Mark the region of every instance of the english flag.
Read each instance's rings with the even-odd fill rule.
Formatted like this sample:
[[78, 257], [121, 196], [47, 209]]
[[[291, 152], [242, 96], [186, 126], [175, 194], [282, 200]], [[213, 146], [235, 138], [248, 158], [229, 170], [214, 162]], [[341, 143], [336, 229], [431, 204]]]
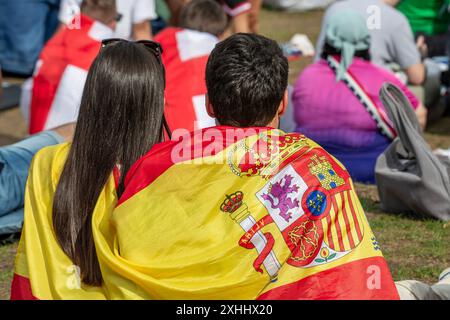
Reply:
[[102, 40], [113, 36], [114, 31], [105, 25], [93, 20], [87, 16], [82, 14], [76, 27], [72, 26], [64, 26], [45, 46], [37, 63], [35, 74], [24, 86], [21, 105], [26, 118], [29, 119], [29, 130], [30, 134], [54, 128], [77, 120], [80, 103], [88, 71], [100, 49]]
[[166, 100], [165, 113], [170, 129], [173, 131], [177, 129], [184, 129], [191, 131], [216, 125], [213, 119], [207, 115], [205, 104], [206, 87], [205, 80], [205, 73], [207, 61], [210, 53], [218, 42], [218, 38], [211, 34], [192, 30], [177, 28], [167, 28], [155, 37], [155, 41], [159, 42], [164, 50], [162, 58], [166, 71], [166, 91], [165, 96]]

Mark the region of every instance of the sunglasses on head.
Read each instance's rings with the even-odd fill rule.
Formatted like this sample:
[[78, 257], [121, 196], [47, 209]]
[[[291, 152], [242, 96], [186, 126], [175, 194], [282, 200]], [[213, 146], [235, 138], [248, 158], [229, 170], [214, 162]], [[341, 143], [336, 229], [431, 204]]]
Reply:
[[[129, 41], [124, 39], [118, 38], [113, 38], [109, 39], [106, 39], [102, 41], [101, 46], [101, 50], [109, 45], [114, 44], [120, 42], [130, 42], [143, 45], [143, 46], [155, 56], [163, 68], [164, 71], [164, 69], [162, 61], [162, 54], [163, 50], [160, 44], [156, 42], [149, 40]], [[172, 136], [170, 128], [169, 127], [165, 116], [163, 112], [163, 115], [162, 124], [170, 140]]]
[[109, 38], [111, 39], [106, 39], [102, 41], [101, 46], [101, 48], [104, 48], [111, 44], [117, 43], [120, 42], [131, 42], [139, 44], [141, 44], [151, 52], [154, 54], [157, 59], [161, 62], [161, 58], [162, 56], [163, 50], [160, 44], [156, 42], [149, 40], [129, 41], [124, 39], [118, 38]]

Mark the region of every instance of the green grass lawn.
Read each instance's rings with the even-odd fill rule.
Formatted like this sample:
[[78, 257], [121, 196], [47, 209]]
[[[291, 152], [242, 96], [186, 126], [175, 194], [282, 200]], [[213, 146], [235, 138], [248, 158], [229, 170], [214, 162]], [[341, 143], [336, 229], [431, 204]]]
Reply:
[[[357, 185], [358, 193], [371, 225], [390, 267], [395, 280], [415, 279], [434, 284], [441, 271], [450, 266], [450, 226], [438, 221], [422, 220], [406, 215], [395, 215], [384, 213], [380, 208], [376, 187], [372, 186]], [[323, 12], [315, 11], [304, 13], [284, 13], [273, 11], [263, 10], [261, 17], [261, 33], [278, 41], [288, 41], [294, 33], [306, 33], [315, 44], [320, 29], [320, 24]], [[14, 256], [17, 247], [17, 243], [0, 246], [0, 299], [9, 299], [9, 288], [12, 276]], [[430, 128], [426, 136], [432, 147], [450, 147], [450, 118], [447, 118]], [[308, 58], [291, 63], [290, 78], [290, 84], [294, 81], [303, 68], [313, 60]]]

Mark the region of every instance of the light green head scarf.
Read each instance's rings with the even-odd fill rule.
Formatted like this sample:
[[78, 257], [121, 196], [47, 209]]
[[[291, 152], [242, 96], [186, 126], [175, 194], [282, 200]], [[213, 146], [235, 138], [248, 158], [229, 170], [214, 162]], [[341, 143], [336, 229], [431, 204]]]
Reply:
[[336, 49], [341, 50], [341, 62], [337, 72], [337, 81], [340, 81], [352, 62], [356, 51], [365, 50], [370, 48], [371, 39], [366, 21], [362, 15], [356, 11], [352, 10], [344, 10], [337, 12], [331, 16], [326, 28], [326, 43]]

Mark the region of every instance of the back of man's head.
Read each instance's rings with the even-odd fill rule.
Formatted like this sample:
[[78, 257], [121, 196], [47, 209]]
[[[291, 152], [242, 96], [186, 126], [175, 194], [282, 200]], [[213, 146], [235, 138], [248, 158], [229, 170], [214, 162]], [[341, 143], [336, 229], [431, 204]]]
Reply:
[[81, 13], [85, 14], [95, 20], [107, 25], [113, 22], [117, 14], [116, 0], [83, 0], [81, 6]]
[[217, 45], [209, 57], [206, 73], [206, 81], [209, 100], [217, 120], [222, 125], [226, 125], [240, 127], [267, 126], [276, 116], [288, 85], [288, 62], [276, 42], [262, 36], [250, 34], [235, 34]]
[[225, 12], [220, 4], [213, 0], [193, 0], [184, 6], [180, 14], [180, 27], [208, 33], [218, 36], [222, 35], [225, 31], [228, 25], [228, 19]]

